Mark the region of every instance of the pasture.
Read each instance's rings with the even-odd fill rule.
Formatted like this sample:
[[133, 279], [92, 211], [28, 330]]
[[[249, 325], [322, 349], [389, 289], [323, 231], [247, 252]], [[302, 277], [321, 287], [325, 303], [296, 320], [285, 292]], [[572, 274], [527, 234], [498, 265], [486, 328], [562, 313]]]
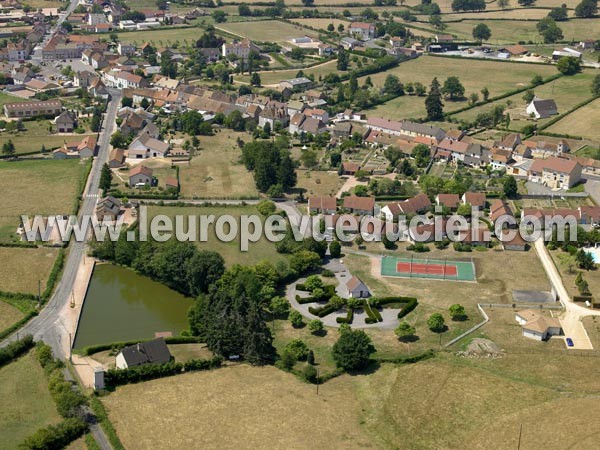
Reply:
[[222, 23], [215, 25], [215, 28], [240, 37], [241, 38], [247, 38], [254, 41], [265, 42], [285, 42], [292, 38], [305, 36], [318, 37], [318, 33], [298, 25], [294, 25], [284, 22], [276, 20], [265, 20], [259, 21]]
[[4, 195], [2, 203], [3, 211], [0, 217], [0, 241], [16, 240], [15, 232], [20, 223], [20, 216], [24, 214], [29, 215], [64, 215], [73, 213], [74, 203], [82, 188], [84, 180], [85, 166], [83, 162], [77, 159], [69, 160], [36, 160], [0, 161], [0, 192], [18, 192], [18, 195]]
[[547, 131], [552, 133], [565, 134], [576, 136], [580, 136], [584, 138], [600, 141], [600, 129], [598, 126], [598, 119], [600, 116], [600, 99], [597, 99], [573, 112], [548, 128]]
[[[261, 82], [263, 86], [275, 86], [281, 81], [294, 78], [300, 69], [288, 69], [290, 70], [266, 71], [258, 72], [261, 78]], [[328, 74], [337, 71], [337, 60], [331, 60], [306, 68], [302, 68], [302, 70], [306, 76], [313, 74], [316, 80], [327, 75]], [[233, 77], [236, 81], [244, 83], [249, 83], [250, 79], [249, 75], [237, 75]]]
[[346, 20], [322, 18], [310, 18], [306, 19], [302, 18], [303, 19], [293, 19], [293, 22], [298, 24], [302, 26], [306, 26], [322, 30], [327, 32], [327, 27], [332, 23], [337, 31], [339, 24], [343, 25], [346, 30], [350, 22]]
[[[203, 27], [199, 25], [195, 27], [176, 27], [165, 29], [155, 30], [133, 31], [121, 32], [117, 33], [119, 40], [124, 43], [133, 43], [139, 47], [144, 43], [149, 42], [156, 46], [160, 47], [172, 45], [176, 43], [185, 44], [193, 44], [199, 39], [203, 32]], [[199, 20], [204, 21], [206, 25], [213, 22], [210, 17], [204, 17]]]
[[[550, 82], [532, 89], [537, 96], [543, 99], [554, 99], [557, 105], [559, 114], [563, 114], [573, 107], [591, 97], [591, 84], [596, 72], [587, 70], [582, 73], [567, 77], [562, 77]], [[533, 122], [527, 116], [525, 112], [526, 104], [523, 99], [524, 92], [509, 97], [481, 106], [465, 111], [454, 116], [456, 118], [460, 120], [474, 120], [479, 113], [491, 110], [495, 105], [510, 105], [509, 108], [511, 116], [511, 129], [520, 130], [526, 125]], [[538, 126], [550, 121], [553, 117], [549, 118], [537, 120]], [[570, 134], [579, 135], [575, 133], [567, 133]]]
[[[433, 78], [437, 77], [442, 87], [446, 78], [450, 76], [457, 76], [465, 88], [465, 98], [475, 92], [481, 97], [480, 91], [486, 86], [492, 97], [523, 86], [529, 84], [534, 75], [538, 74], [543, 77], [547, 77], [556, 73], [555, 67], [543, 65], [499, 62], [495, 61], [467, 60], [462, 59], [430, 56], [423, 56], [419, 58], [404, 62], [398, 66], [387, 71], [371, 75], [371, 79], [376, 87], [383, 87], [385, 79], [389, 74], [396, 75], [402, 83], [420, 82], [428, 88]], [[376, 107], [370, 114], [397, 119], [402, 118], [421, 117], [425, 115], [424, 102], [425, 98], [405, 95], [394, 99]], [[449, 112], [466, 106], [466, 100], [458, 101], [452, 101], [446, 100], [444, 111]], [[363, 84], [366, 77], [359, 78], [359, 84]]]
[[180, 196], [184, 198], [244, 198], [257, 197], [258, 195], [253, 176], [240, 161], [241, 151], [236, 142], [238, 136], [242, 139], [247, 140], [247, 135], [227, 130], [223, 130], [212, 136], [200, 136], [200, 150], [189, 162], [179, 164]]
[[51, 271], [59, 251], [57, 248], [44, 247], [34, 248], [0, 247], [0, 261], [4, 262], [0, 266], [0, 291], [38, 294], [38, 281], [41, 281], [41, 291], [44, 291], [48, 277]]
[[11, 450], [15, 448], [27, 437], [40, 428], [57, 423], [61, 420], [48, 390], [47, 383], [43, 370], [32, 352], [30, 352], [0, 369], [0, 398], [2, 398], [2, 407], [0, 411], [0, 450]]

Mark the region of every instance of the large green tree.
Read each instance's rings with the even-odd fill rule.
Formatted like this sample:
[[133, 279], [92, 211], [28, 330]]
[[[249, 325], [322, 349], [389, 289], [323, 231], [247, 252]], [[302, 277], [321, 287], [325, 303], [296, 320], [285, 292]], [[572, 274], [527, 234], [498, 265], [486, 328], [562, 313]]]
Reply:
[[427, 113], [428, 120], [437, 121], [443, 119], [443, 106], [441, 88], [437, 78], [434, 78], [432, 81], [429, 92], [425, 100], [425, 104]]
[[582, 18], [589, 18], [594, 16], [598, 11], [598, 0], [583, 0], [575, 7], [575, 16]]
[[359, 370], [365, 367], [369, 364], [371, 354], [376, 351], [368, 335], [363, 330], [350, 330], [341, 334], [338, 340], [333, 347], [333, 357], [337, 366], [347, 371]]
[[486, 24], [482, 23], [480, 23], [473, 28], [472, 34], [474, 38], [480, 42], [489, 40], [492, 34], [490, 29]]

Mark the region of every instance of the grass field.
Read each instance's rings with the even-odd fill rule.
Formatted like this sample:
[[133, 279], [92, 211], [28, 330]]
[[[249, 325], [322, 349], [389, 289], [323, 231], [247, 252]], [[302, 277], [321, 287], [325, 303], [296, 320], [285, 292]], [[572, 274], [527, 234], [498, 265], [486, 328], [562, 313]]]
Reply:
[[[554, 99], [557, 105], [559, 114], [564, 113], [592, 96], [590, 88], [595, 72], [587, 70], [579, 74], [573, 76], [560, 78], [533, 89], [534, 93], [539, 97], [545, 99]], [[465, 111], [454, 116], [456, 118], [460, 120], [474, 120], [479, 113], [491, 110], [496, 105], [507, 105], [510, 101], [511, 119], [511, 128], [517, 130], [521, 129], [528, 124], [533, 123], [525, 114], [525, 109], [526, 105], [523, 99], [523, 93], [519, 93], [501, 100], [485, 105]], [[540, 126], [553, 119], [553, 117], [545, 119], [541, 119], [535, 122]], [[584, 124], [580, 126], [579, 131], [585, 131]], [[561, 121], [569, 120], [570, 115]], [[573, 133], [569, 132], [568, 134], [579, 135], [578, 133]], [[588, 132], [593, 135], [594, 131], [591, 130]], [[586, 116], [580, 116], [581, 119]], [[573, 119], [573, 125], [576, 123]]]
[[213, 136], [206, 136], [201, 138], [199, 155], [193, 157], [189, 164], [179, 164], [180, 190], [180, 195], [185, 198], [202, 198], [257, 197], [259, 193], [256, 189], [253, 176], [240, 161], [241, 155], [241, 150], [237, 145], [236, 140], [238, 136], [246, 140], [247, 136], [242, 133], [236, 133], [228, 131], [222, 131]]
[[23, 160], [7, 162], [0, 162], [0, 192], [9, 193], [7, 192], [18, 193], [18, 195], [4, 195], [2, 202], [3, 211], [0, 217], [0, 240], [11, 240], [16, 239], [15, 232], [20, 223], [21, 214], [34, 215], [38, 214], [47, 215], [68, 214], [72, 213], [74, 202], [77, 196], [85, 166], [79, 159], [71, 160]]
[[[374, 448], [360, 424], [359, 404], [352, 394], [352, 379], [347, 376], [332, 380], [320, 395], [316, 396], [314, 386], [300, 382], [293, 376], [272, 367], [257, 368], [242, 365], [208, 372], [184, 374], [174, 379], [165, 379], [121, 387], [114, 393], [102, 399], [109, 413], [110, 418], [126, 448], [146, 449], [167, 448], [304, 448], [308, 445], [312, 448], [331, 448], [332, 443], [344, 448]], [[193, 427], [190, 417], [195, 417]]]
[[0, 146], [9, 140], [14, 143], [17, 154], [37, 151], [42, 152], [42, 145], [48, 151], [61, 147], [65, 141], [70, 142], [80, 142], [87, 134], [59, 134], [49, 134], [48, 129], [50, 121], [46, 120], [38, 120], [36, 121], [27, 121], [23, 122], [26, 130], [14, 132], [0, 132]]
[[297, 187], [305, 190], [304, 194], [305, 198], [316, 196], [328, 196], [335, 195], [344, 183], [344, 181], [336, 172], [324, 171], [297, 170]]
[[0, 450], [13, 450], [20, 442], [33, 433], [39, 428], [59, 422], [59, 417], [48, 390], [46, 378], [41, 367], [31, 352], [26, 355], [0, 369], [0, 398], [2, 398], [2, 407], [0, 411]]
[[23, 314], [20, 310], [13, 306], [9, 304], [4, 302], [0, 296], [0, 331], [4, 330], [11, 326], [22, 318], [23, 318]]
[[[459, 59], [429, 56], [422, 56], [420, 58], [402, 63], [397, 67], [382, 73], [370, 75], [375, 86], [382, 87], [388, 74], [395, 74], [403, 83], [420, 82], [428, 87], [435, 76], [442, 85], [448, 76], [457, 76], [465, 88], [465, 98], [474, 92], [481, 96], [480, 92], [484, 87], [488, 88], [492, 97], [528, 84], [535, 74], [539, 74], [545, 77], [555, 74], [557, 70], [551, 66], [528, 64], [515, 64], [492, 61], [483, 61], [477, 60], [467, 61]], [[370, 111], [370, 115], [378, 115], [395, 119], [401, 118], [418, 117], [425, 115], [424, 97], [409, 96], [405, 95], [378, 106]], [[466, 101], [445, 101], [445, 112], [461, 108], [467, 105]], [[359, 84], [364, 84], [365, 76], [359, 80]]]
[[[488, 42], [494, 44], [514, 43], [520, 41], [539, 43], [543, 41], [536, 28], [536, 20], [523, 21], [521, 20], [507, 20], [503, 21], [493, 20], [465, 20], [461, 22], [448, 23], [448, 27], [445, 32], [455, 35], [460, 38], [468, 39], [472, 39], [472, 31], [475, 26], [480, 23], [485, 23], [490, 29], [492, 33], [492, 37]], [[600, 34], [600, 19], [572, 19], [565, 22], [561, 22], [558, 26], [562, 29], [565, 40], [581, 40]]]
[[15, 103], [27, 101], [27, 99], [26, 99], [9, 94], [2, 92], [0, 92], [0, 107], [4, 108], [3, 107], [4, 105], [8, 103]]
[[[124, 43], [134, 43], [139, 46], [146, 42], [150, 42], [159, 47], [171, 45], [177, 42], [181, 44], [187, 43], [191, 44], [200, 38], [203, 32], [203, 26], [185, 27], [155, 30], [123, 32], [118, 33], [119, 40]], [[204, 20], [206, 25], [212, 23], [211, 17], [205, 17], [200, 20]]]
[[[169, 344], [168, 347], [170, 352], [177, 362], [184, 362], [193, 359], [210, 359], [213, 355], [211, 351], [207, 349], [205, 344]], [[92, 358], [105, 366], [113, 368], [115, 367], [115, 356], [110, 349], [108, 350], [92, 354]]]
[[38, 281], [41, 281], [41, 287], [42, 293], [45, 288], [47, 280], [59, 251], [55, 248], [43, 247], [31, 249], [32, 248], [0, 247], [0, 259], [3, 263], [0, 267], [0, 290], [11, 292], [16, 292], [38, 294]]
[[[290, 70], [266, 71], [259, 72], [263, 86], [277, 84], [281, 81], [295, 77], [299, 70], [300, 69], [288, 69]], [[303, 68], [302, 70], [306, 76], [313, 74], [316, 80], [332, 72], [336, 71], [337, 60], [332, 60], [307, 68]], [[233, 77], [235, 80], [247, 83], [249, 82], [249, 76], [247, 75]]]
[[327, 31], [328, 25], [333, 24], [337, 32], [338, 25], [342, 24], [346, 30], [350, 22], [346, 20], [335, 19], [321, 18], [310, 18], [308, 19], [293, 19], [293, 22], [298, 24], [302, 26], [307, 26], [325, 31]]
[[[263, 260], [267, 260], [274, 264], [279, 261], [285, 261], [286, 257], [282, 254], [277, 253], [274, 244], [268, 241], [263, 235], [256, 243], [250, 243], [247, 251], [243, 253], [240, 249], [239, 232], [237, 238], [230, 242], [222, 242], [216, 237], [214, 223], [208, 227], [207, 242], [197, 242], [197, 246], [202, 250], [212, 250], [221, 254], [225, 261], [228, 268], [234, 264], [249, 265], [255, 264]], [[216, 220], [221, 216], [226, 215], [230, 215], [235, 218], [239, 225], [240, 215], [258, 215], [256, 208], [250, 204], [245, 206], [228, 206], [221, 207], [217, 206], [195, 207], [165, 207], [153, 206], [148, 208], [148, 216], [149, 220], [157, 214], [162, 214], [172, 217], [179, 215], [187, 216], [192, 215], [196, 215], [196, 222], [199, 223], [199, 216], [204, 215], [214, 215]], [[186, 228], [187, 230], [187, 218], [186, 220]], [[198, 224], [198, 229], [200, 232], [200, 227]]]
[[600, 141], [600, 129], [598, 126], [598, 117], [600, 117], [600, 98], [596, 100], [570, 114], [548, 128], [548, 132], [578, 136], [594, 140]]
[[240, 37], [250, 39], [254, 41], [269, 42], [284, 42], [295, 37], [309, 36], [313, 37], [317, 37], [318, 33], [298, 25], [293, 25], [277, 20], [267, 20], [261, 21], [222, 23], [215, 26], [218, 30], [222, 30]]

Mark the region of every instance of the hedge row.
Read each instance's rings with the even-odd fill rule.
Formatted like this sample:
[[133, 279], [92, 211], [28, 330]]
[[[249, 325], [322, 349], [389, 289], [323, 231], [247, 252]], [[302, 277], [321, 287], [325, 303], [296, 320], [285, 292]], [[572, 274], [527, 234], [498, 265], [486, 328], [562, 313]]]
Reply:
[[301, 297], [298, 295], [296, 295], [296, 301], [300, 304], [304, 304], [313, 303], [317, 301], [312, 296], [306, 297]]
[[306, 286], [304, 283], [297, 283], [296, 286], [296, 290], [301, 291], [310, 292], [310, 291]]
[[23, 443], [19, 445], [19, 449], [36, 450], [57, 450], [65, 448], [72, 442], [84, 434], [88, 429], [88, 425], [82, 420], [78, 418], [69, 418], [56, 425], [49, 425], [48, 427], [39, 429], [32, 435], [25, 439]]
[[4, 366], [28, 351], [34, 346], [33, 335], [27, 335], [21, 339], [10, 343], [5, 347], [0, 349], [0, 367]]
[[321, 318], [326, 316], [334, 312], [335, 311], [335, 307], [333, 305], [327, 304], [322, 307], [316, 307], [318, 308], [310, 307], [309, 308], [309, 312], [314, 315]]
[[24, 325], [30, 320], [34, 317], [38, 315], [38, 312], [34, 310], [29, 312], [20, 320], [4, 330], [0, 332], [0, 340], [2, 340], [9, 336]]
[[397, 318], [399, 319], [404, 317], [414, 310], [418, 304], [418, 302], [416, 298], [408, 298], [408, 302], [407, 303], [398, 313]]
[[348, 324], [352, 324], [353, 320], [353, 315], [354, 313], [352, 309], [348, 307], [348, 311], [346, 317], [338, 317], [336, 318], [336, 322], [341, 324], [344, 323]]
[[550, 127], [570, 114], [592, 102], [599, 98], [598, 96], [594, 96], [574, 106], [564, 113], [555, 117], [546, 123], [538, 127], [538, 132]]
[[376, 307], [371, 307], [371, 305], [369, 305], [369, 307], [371, 310], [373, 314], [377, 320], [379, 322], [383, 321], [382, 317], [379, 311]]
[[101, 402], [97, 397], [93, 396], [90, 401], [90, 405], [93, 412], [99, 422], [109, 441], [111, 445], [114, 450], [125, 450], [125, 448], [121, 442], [112, 424], [109, 419], [103, 404]]
[[48, 278], [45, 289], [42, 295], [42, 300], [43, 302], [47, 301], [50, 297], [53, 291], [54, 287], [57, 282], [64, 265], [64, 260], [65, 256], [64, 249], [61, 249], [54, 264], [51, 272]]
[[21, 241], [19, 242], [2, 242], [0, 243], [0, 247], [19, 248], [38, 248], [38, 246], [36, 243], [27, 241]]
[[[89, 356], [96, 353], [112, 349], [113, 348], [122, 348], [127, 346], [134, 345], [141, 342], [147, 341], [152, 339], [145, 339], [147, 340], [124, 341], [115, 342], [111, 343], [94, 345], [85, 347], [78, 352], [85, 356]], [[200, 338], [192, 336], [175, 336], [165, 338], [165, 343], [171, 344], [197, 343], [201, 342]]]
[[425, 360], [431, 358], [435, 356], [435, 352], [433, 350], [429, 350], [423, 353], [415, 355], [398, 356], [390, 358], [380, 357], [375, 357], [374, 359], [379, 362], [385, 362], [399, 364], [410, 364]]
[[121, 385], [133, 383], [171, 376], [179, 374], [185, 371], [189, 371], [208, 370], [220, 367], [223, 361], [221, 357], [214, 357], [209, 360], [191, 360], [184, 363], [171, 362], [157, 365], [146, 365], [124, 369], [111, 369], [106, 372], [105, 377], [105, 383], [108, 388], [112, 388]]
[[368, 302], [369, 301], [363, 300], [363, 305], [365, 313], [366, 311], [367, 316], [365, 319], [365, 323], [369, 324], [373, 324], [378, 322], [379, 321], [377, 317], [373, 312]]

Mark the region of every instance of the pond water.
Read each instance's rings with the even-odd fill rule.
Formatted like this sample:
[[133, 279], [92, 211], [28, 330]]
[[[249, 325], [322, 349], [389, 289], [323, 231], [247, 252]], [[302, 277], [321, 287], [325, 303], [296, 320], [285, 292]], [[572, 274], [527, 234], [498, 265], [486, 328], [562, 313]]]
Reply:
[[175, 336], [188, 327], [187, 312], [194, 301], [170, 289], [162, 284], [137, 274], [132, 270], [109, 264], [101, 264], [96, 266], [90, 282], [73, 348], [81, 348], [87, 346], [122, 341], [153, 338], [155, 332], [163, 332], [170, 331]]

